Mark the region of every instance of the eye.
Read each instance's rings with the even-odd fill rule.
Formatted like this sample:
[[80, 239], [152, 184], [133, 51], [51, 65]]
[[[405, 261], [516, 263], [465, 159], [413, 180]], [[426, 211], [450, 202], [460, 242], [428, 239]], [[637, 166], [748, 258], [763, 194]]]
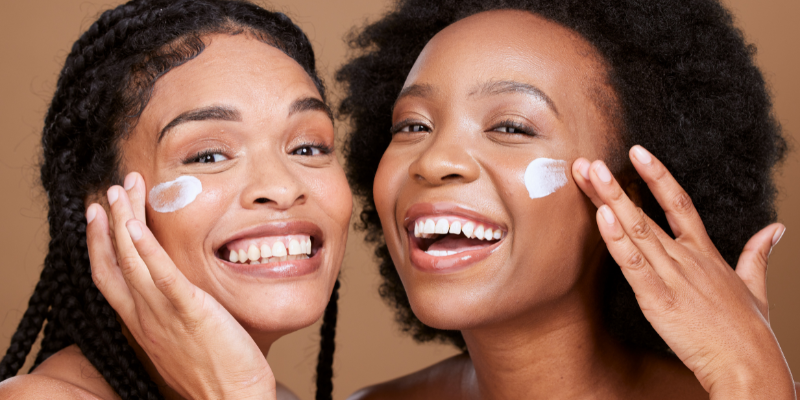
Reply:
[[524, 124], [514, 121], [510, 120], [506, 120], [498, 124], [491, 129], [491, 131], [512, 134], [521, 135], [536, 136], [535, 131], [530, 127]]
[[429, 132], [432, 130], [426, 125], [416, 122], [405, 120], [394, 125], [390, 130], [392, 135], [402, 132], [406, 133]]
[[190, 158], [184, 161], [184, 164], [197, 163], [215, 163], [225, 161], [230, 159], [218, 150], [207, 150], [201, 152]]
[[310, 156], [316, 156], [321, 155], [330, 154], [332, 151], [331, 147], [321, 143], [311, 143], [307, 144], [303, 144], [294, 149], [289, 155]]

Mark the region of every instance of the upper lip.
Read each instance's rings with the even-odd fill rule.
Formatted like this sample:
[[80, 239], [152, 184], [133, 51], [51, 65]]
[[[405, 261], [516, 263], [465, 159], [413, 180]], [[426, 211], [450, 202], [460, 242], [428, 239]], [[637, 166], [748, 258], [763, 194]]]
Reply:
[[441, 203], [416, 203], [407, 209], [403, 222], [403, 226], [406, 231], [413, 230], [413, 225], [419, 218], [423, 217], [439, 215], [448, 215], [459, 216], [477, 222], [482, 222], [488, 225], [493, 225], [499, 227], [507, 233], [507, 227], [500, 223], [491, 220], [481, 213], [453, 203], [439, 202]]
[[314, 239], [316, 243], [322, 243], [324, 238], [322, 230], [314, 223], [307, 221], [278, 221], [247, 228], [240, 231], [226, 239], [219, 245], [214, 247], [217, 249], [233, 241], [241, 239], [275, 236], [296, 235], [308, 235]]

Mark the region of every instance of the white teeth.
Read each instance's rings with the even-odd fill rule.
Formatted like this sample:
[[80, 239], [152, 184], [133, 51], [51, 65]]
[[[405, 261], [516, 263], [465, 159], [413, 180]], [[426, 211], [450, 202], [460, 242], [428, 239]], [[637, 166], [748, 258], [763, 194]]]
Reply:
[[272, 256], [271, 250], [269, 246], [266, 244], [262, 244], [260, 250], [262, 259], [263, 258], [268, 258]]
[[310, 238], [306, 240], [306, 249], [305, 253], [308, 255], [311, 255], [312, 249], [312, 243]]
[[288, 247], [289, 255], [295, 256], [296, 255], [303, 253], [303, 251], [301, 251], [300, 243], [296, 240], [291, 240], [289, 244], [289, 249]]
[[230, 251], [229, 260], [230, 262], [235, 263], [239, 261], [238, 254], [236, 251]]
[[280, 259], [278, 260], [282, 261], [286, 261], [288, 260], [288, 256], [285, 255], [278, 258]]
[[423, 233], [427, 234], [431, 234], [435, 233], [435, 224], [432, 219], [427, 219], [424, 226]]
[[270, 257], [268, 260], [269, 263], [277, 262], [281, 260], [280, 259], [279, 257]]
[[474, 235], [477, 239], [482, 240], [483, 240], [484, 236], [484, 229], [483, 225], [478, 225], [478, 226], [474, 231]]
[[251, 265], [257, 265], [261, 263], [257, 260], [253, 260], [251, 261], [250, 262]]
[[486, 229], [484, 233], [484, 239], [487, 240], [491, 240], [493, 236], [493, 232], [492, 229]]
[[272, 249], [272, 253], [273, 257], [285, 257], [287, 254], [287, 250], [283, 242], [279, 241], [278, 241], [273, 244]]
[[502, 236], [502, 232], [500, 230], [496, 230], [493, 235], [493, 238], [496, 239], [500, 239]]
[[474, 228], [474, 224], [472, 222], [468, 222], [463, 226], [462, 231], [467, 238], [471, 238], [473, 233]]
[[253, 245], [250, 245], [248, 249], [248, 250], [247, 254], [250, 261], [255, 261], [260, 259], [261, 257], [260, 250]]
[[456, 254], [456, 251], [447, 251], [447, 255], [450, 256], [448, 255], [452, 255]]
[[427, 250], [426, 253], [433, 256], [438, 257], [453, 255], [457, 253], [456, 251], [448, 250], [449, 251], [441, 250]]
[[249, 258], [246, 252], [243, 252], [245, 251], [240, 249], [238, 252], [238, 256], [239, 260], [240, 263], [244, 263], [248, 261]]
[[447, 234], [449, 230], [449, 224], [447, 220], [445, 219], [440, 219], [436, 224], [434, 233], [439, 234]]
[[420, 237], [420, 228], [419, 223], [415, 222], [414, 227], [414, 236], [416, 237]]
[[461, 232], [461, 224], [459, 221], [455, 221], [450, 225], [449, 232], [451, 234], [459, 235]]

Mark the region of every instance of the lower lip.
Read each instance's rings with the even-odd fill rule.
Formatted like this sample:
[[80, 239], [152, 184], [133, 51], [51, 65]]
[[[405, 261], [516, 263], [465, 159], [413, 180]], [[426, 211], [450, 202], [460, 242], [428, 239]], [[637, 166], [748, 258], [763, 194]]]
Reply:
[[492, 245], [476, 250], [465, 251], [448, 256], [433, 256], [423, 251], [418, 245], [418, 239], [414, 237], [413, 232], [409, 232], [410, 259], [413, 266], [420, 271], [432, 273], [454, 273], [466, 269], [490, 256], [498, 247], [505, 237]]
[[230, 270], [237, 273], [256, 277], [273, 279], [290, 278], [294, 278], [314, 273], [320, 269], [323, 249], [319, 249], [313, 256], [307, 259], [275, 262], [264, 264], [254, 264], [232, 263], [218, 258], [218, 260]]

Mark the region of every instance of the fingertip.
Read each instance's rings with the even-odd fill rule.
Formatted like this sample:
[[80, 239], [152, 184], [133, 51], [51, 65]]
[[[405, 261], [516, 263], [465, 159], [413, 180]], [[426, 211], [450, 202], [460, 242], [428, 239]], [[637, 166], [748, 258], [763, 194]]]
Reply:
[[110, 187], [107, 192], [107, 198], [110, 206], [111, 206], [117, 201], [119, 197], [119, 193], [118, 186], [114, 186]]
[[651, 165], [653, 158], [652, 154], [643, 147], [639, 145], [634, 145], [631, 149], [630, 153], [632, 157], [632, 159], [643, 165]]
[[127, 175], [124, 181], [123, 188], [127, 191], [134, 187], [134, 186], [137, 181], [137, 173], [133, 172]]
[[777, 229], [775, 231], [772, 238], [772, 242], [771, 246], [774, 248], [775, 244], [776, 246], [783, 236], [786, 230], [786, 227], [782, 224], [778, 223]]
[[99, 205], [95, 203], [93, 203], [87, 208], [86, 215], [87, 224], [91, 224], [93, 222], [97, 215], [97, 207], [99, 207]]
[[602, 218], [604, 222], [610, 226], [613, 226], [616, 220], [615, 216], [611, 208], [606, 205], [603, 205], [598, 208], [598, 212]]
[[139, 220], [131, 219], [126, 223], [126, 227], [132, 240], [135, 242], [139, 241], [143, 235], [143, 230], [141, 226]]
[[590, 177], [589, 178], [589, 173], [590, 163], [587, 159], [583, 158], [579, 158], [574, 162], [575, 169], [580, 175], [584, 180], [588, 181]]

